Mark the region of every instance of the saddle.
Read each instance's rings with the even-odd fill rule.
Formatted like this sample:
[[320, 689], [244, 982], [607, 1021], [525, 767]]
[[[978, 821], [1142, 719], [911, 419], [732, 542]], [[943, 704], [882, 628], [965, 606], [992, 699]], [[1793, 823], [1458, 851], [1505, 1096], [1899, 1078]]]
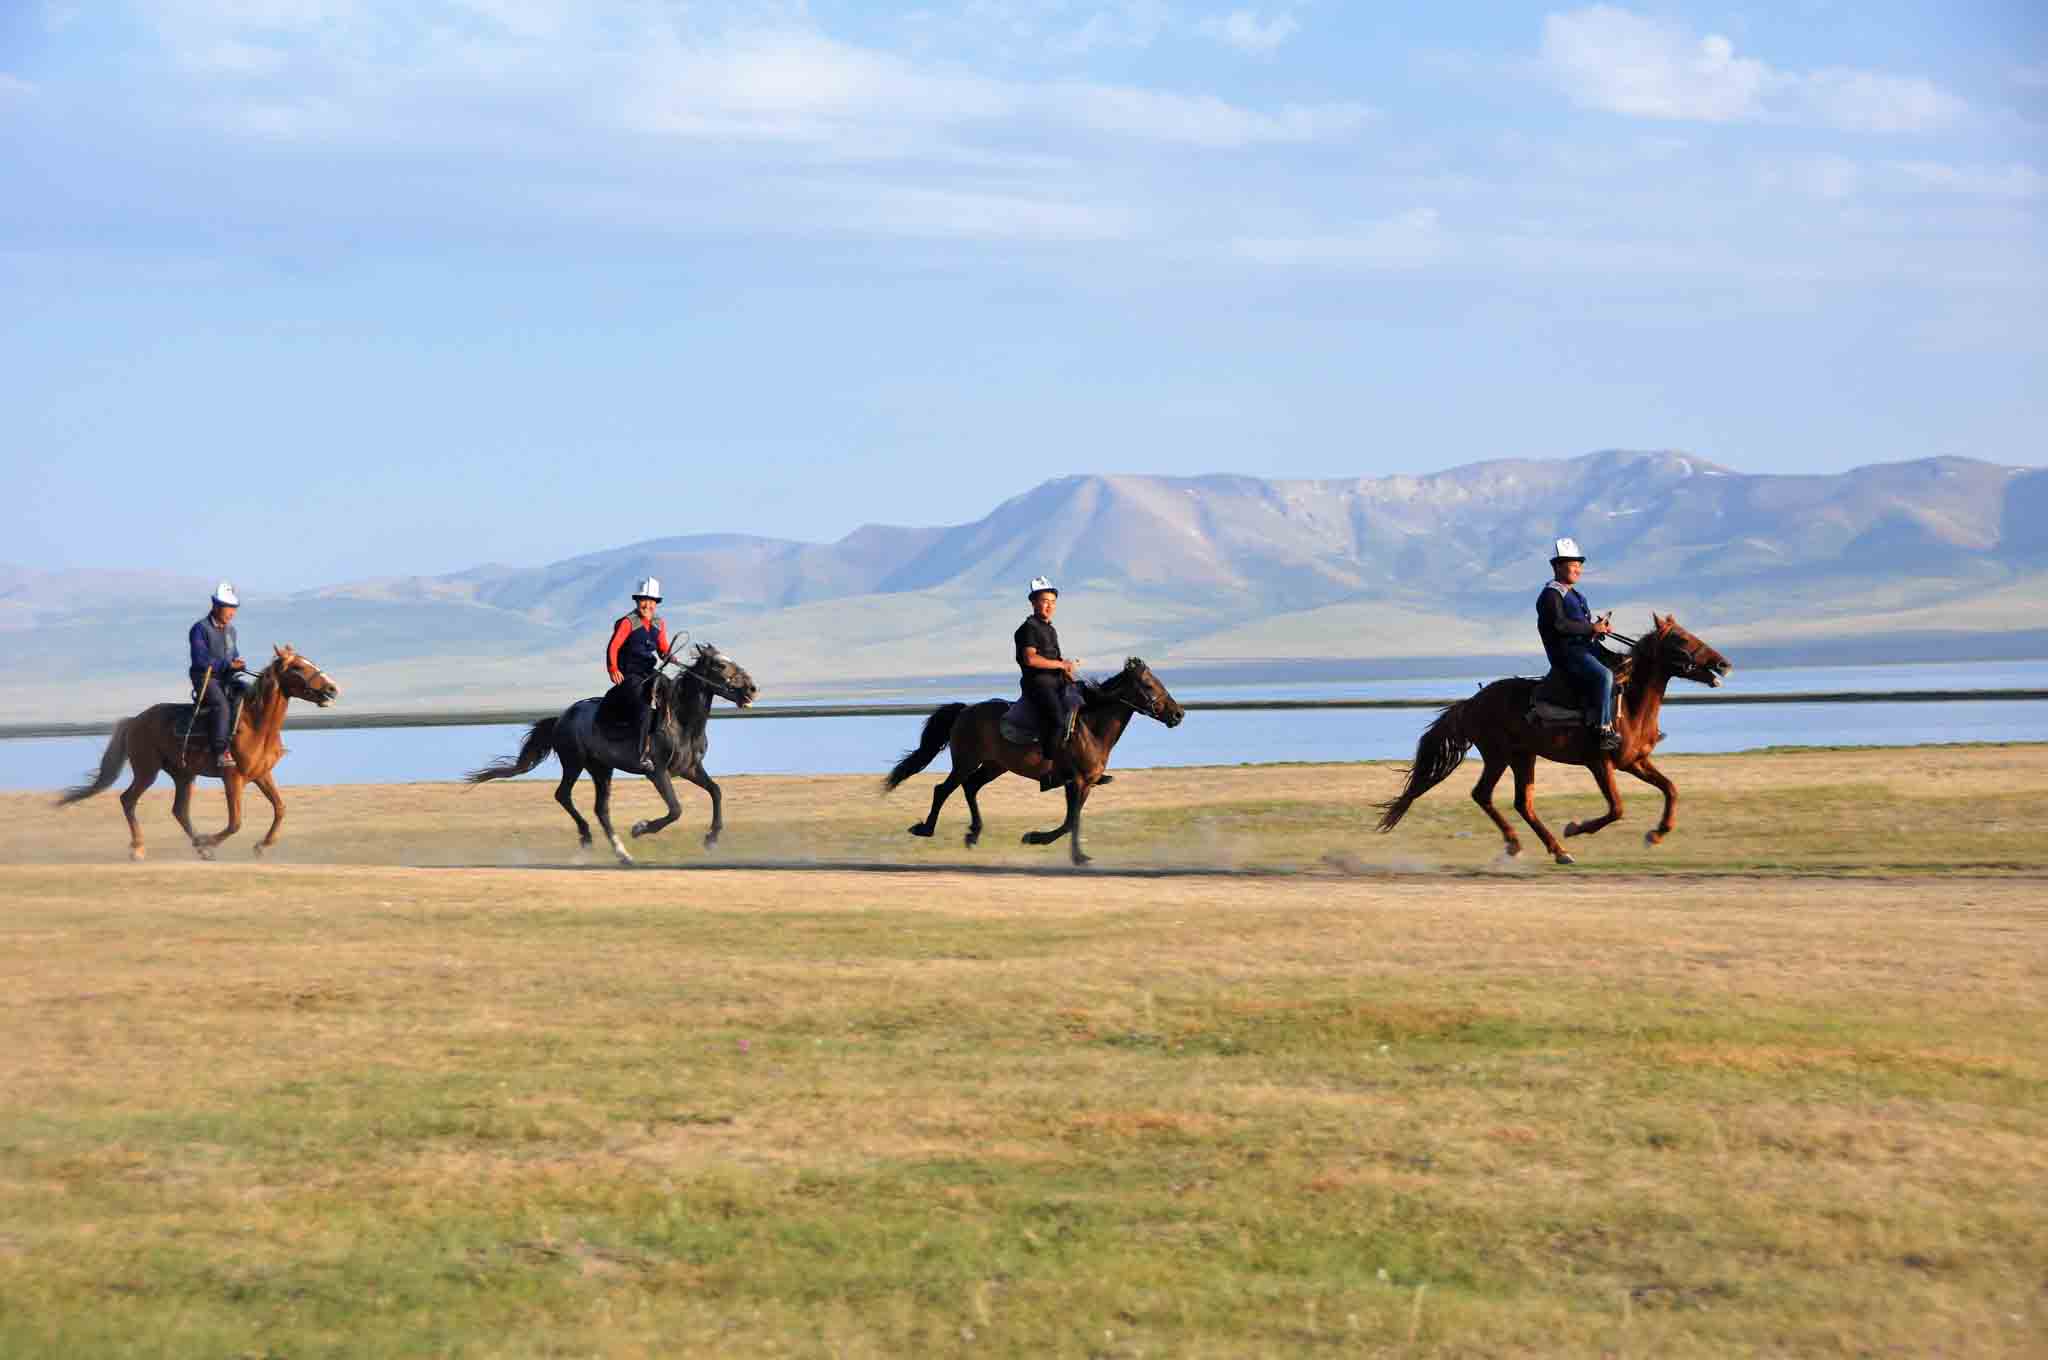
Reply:
[[1534, 726], [1582, 726], [1586, 724], [1587, 710], [1576, 688], [1564, 677], [1554, 670], [1532, 686], [1527, 719]]
[[[1573, 683], [1557, 670], [1553, 669], [1532, 687], [1526, 718], [1531, 725], [1543, 727], [1588, 725], [1597, 716]], [[1616, 672], [1618, 685], [1627, 657], [1596, 647], [1594, 653], [1609, 670]]]
[[600, 732], [612, 739], [637, 742], [642, 711], [647, 703], [649, 686], [657, 682], [658, 676], [629, 678], [612, 687], [601, 699], [595, 722]]
[[[998, 720], [999, 733], [1005, 740], [1018, 745], [1036, 747], [1039, 741], [1038, 712], [1029, 700], [1020, 698], [1010, 703]], [[1066, 724], [1061, 736], [1062, 745], [1071, 737], [1082, 703], [1081, 687], [1070, 683], [1066, 688]]]

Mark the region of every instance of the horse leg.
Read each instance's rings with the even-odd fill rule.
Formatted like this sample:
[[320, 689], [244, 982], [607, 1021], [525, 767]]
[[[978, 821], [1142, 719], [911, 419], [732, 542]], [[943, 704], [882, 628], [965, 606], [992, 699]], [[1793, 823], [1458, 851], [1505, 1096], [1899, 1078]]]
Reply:
[[217, 847], [238, 832], [242, 823], [242, 800], [246, 778], [237, 771], [223, 772], [222, 778], [228, 813], [228, 822], [221, 831], [205, 839], [210, 847]]
[[191, 793], [195, 780], [189, 775], [174, 771], [172, 775], [175, 787], [172, 812], [200, 858], [209, 859], [213, 858], [210, 840], [196, 831], [190, 819], [190, 803]]
[[1086, 864], [1090, 859], [1081, 851], [1079, 833], [1080, 806], [1086, 795], [1080, 780], [1072, 780], [1065, 786], [1067, 809], [1066, 818], [1060, 825], [1050, 830], [1026, 832], [1022, 838], [1023, 844], [1038, 845], [1051, 844], [1072, 833], [1075, 839], [1072, 847], [1073, 863]]
[[284, 805], [280, 792], [272, 776], [267, 772], [252, 781], [265, 796], [273, 810], [273, 820], [267, 833], [253, 848], [253, 853], [260, 856], [278, 840], [279, 830], [285, 818]]
[[648, 777], [662, 797], [667, 808], [667, 814], [659, 819], [638, 821], [631, 828], [630, 834], [635, 838], [657, 833], [681, 818], [682, 811], [669, 770], [664, 766], [659, 765]]
[[1536, 756], [1532, 753], [1525, 752], [1517, 754], [1512, 767], [1516, 783], [1515, 800], [1516, 810], [1526, 824], [1532, 829], [1559, 865], [1575, 863], [1557, 839], [1537, 816], [1533, 806], [1532, 790], [1535, 779], [1535, 766]]
[[1067, 784], [1068, 817], [1067, 822], [1070, 828], [1071, 862], [1077, 867], [1092, 863], [1092, 858], [1085, 853], [1082, 846], [1082, 810], [1092, 788], [1092, 783], [1077, 780]]
[[1001, 767], [993, 764], [985, 764], [978, 767], [962, 784], [962, 790], [970, 812], [970, 825], [964, 840], [966, 848], [975, 848], [984, 828], [977, 797], [979, 790], [1004, 773]]
[[555, 795], [556, 800], [570, 816], [577, 828], [580, 848], [588, 849], [592, 842], [589, 825], [577, 810], [573, 802], [572, 789], [584, 767], [565, 756], [560, 756], [563, 770]]
[[1499, 811], [1492, 801], [1495, 788], [1501, 775], [1507, 767], [1507, 762], [1494, 755], [1481, 750], [1485, 762], [1481, 776], [1471, 792], [1472, 799], [1497, 827], [1504, 838], [1504, 853], [1511, 857], [1519, 855], [1521, 848], [1519, 839], [1511, 825]]
[[1645, 844], [1655, 846], [1674, 829], [1676, 804], [1678, 800], [1675, 785], [1645, 756], [1627, 768], [1628, 773], [1659, 790], [1664, 796], [1663, 812], [1658, 825], [1645, 833]]
[[722, 790], [715, 780], [711, 778], [699, 759], [682, 777], [706, 792], [711, 802], [711, 821], [703, 843], [706, 849], [715, 848], [722, 832]]
[[131, 835], [131, 860], [140, 861], [146, 857], [143, 833], [136, 809], [140, 797], [152, 785], [161, 768], [153, 759], [145, 764], [142, 760], [131, 758], [133, 777], [131, 784], [120, 796], [120, 801]]
[[943, 805], [954, 790], [962, 784], [958, 759], [946, 778], [934, 789], [931, 806], [927, 816], [923, 821], [908, 828], [909, 834], [927, 838], [934, 835], [938, 816]]
[[622, 865], [632, 866], [635, 862], [614, 830], [609, 816], [611, 787], [613, 771], [603, 764], [594, 764], [589, 771], [595, 788], [595, 811], [599, 824], [605, 832], [616, 856]]
[[1624, 814], [1622, 801], [1618, 793], [1614, 777], [1614, 765], [1608, 760], [1603, 758], [1595, 761], [1591, 768], [1597, 785], [1607, 801], [1607, 812], [1602, 816], [1583, 823], [1569, 821], [1564, 833], [1566, 837], [1594, 834], [1609, 824], [1622, 818]]

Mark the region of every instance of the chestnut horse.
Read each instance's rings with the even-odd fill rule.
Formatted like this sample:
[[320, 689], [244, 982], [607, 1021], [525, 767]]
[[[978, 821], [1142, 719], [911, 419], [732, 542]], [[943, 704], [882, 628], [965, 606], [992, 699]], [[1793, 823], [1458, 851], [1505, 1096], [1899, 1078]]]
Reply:
[[[951, 702], [928, 717], [917, 748], [905, 754], [882, 781], [885, 794], [925, 768], [943, 747], [951, 746], [951, 773], [935, 789], [927, 819], [909, 828], [910, 835], [932, 837], [940, 809], [956, 787], [964, 791], [971, 818], [964, 845], [975, 847], [984, 828], [976, 793], [1006, 771], [1043, 782], [1054, 772], [1035, 739], [1022, 745], [1005, 739], [999, 721], [1013, 701], [994, 698], [974, 705]], [[1110, 779], [1106, 772], [1110, 754], [1136, 712], [1172, 728], [1184, 720], [1185, 712], [1139, 657], [1130, 657], [1121, 672], [1102, 684], [1083, 684], [1083, 704], [1065, 749], [1074, 771], [1065, 783], [1066, 817], [1061, 825], [1049, 831], [1030, 831], [1021, 838], [1024, 844], [1045, 845], [1071, 834], [1071, 861], [1078, 866], [1091, 861], [1082, 848], [1081, 811], [1093, 787]]]
[[[192, 704], [158, 703], [116, 725], [92, 780], [66, 790], [57, 800], [60, 807], [87, 799], [113, 785], [124, 762], [132, 766], [135, 778], [119, 798], [131, 833], [131, 859], [145, 859], [144, 840], [135, 805], [161, 772], [168, 772], [176, 784], [172, 812], [202, 859], [212, 859], [214, 848], [240, 830], [244, 785], [254, 783], [271, 804], [274, 819], [267, 833], [252, 849], [259, 855], [277, 841], [285, 806], [271, 773], [285, 751], [280, 737], [290, 699], [302, 699], [324, 708], [336, 699], [339, 687], [313, 663], [287, 645], [274, 648], [274, 660], [260, 673], [253, 691], [243, 700], [230, 743], [237, 767], [223, 772], [199, 732], [186, 741], [176, 730], [177, 721], [190, 721]], [[188, 813], [192, 783], [199, 776], [222, 778], [230, 820], [220, 832], [203, 836], [194, 830]]]
[[1514, 770], [1516, 810], [1560, 865], [1575, 862], [1534, 811], [1532, 796], [1537, 757], [1589, 768], [1608, 806], [1603, 816], [1566, 825], [1565, 837], [1593, 834], [1624, 815], [1614, 776], [1617, 768], [1658, 789], [1665, 798], [1660, 823], [1644, 836], [1654, 846], [1673, 830], [1676, 787], [1651, 761], [1651, 752], [1663, 735], [1658, 724], [1667, 683], [1673, 676], [1718, 688], [1732, 670], [1728, 660], [1667, 617], [1652, 615], [1654, 630], [1638, 640], [1616, 668], [1616, 726], [1622, 739], [1619, 751], [1602, 751], [1593, 730], [1577, 725], [1534, 725], [1527, 717], [1536, 680], [1509, 677], [1486, 686], [1471, 698], [1448, 705], [1421, 737], [1401, 795], [1381, 807], [1380, 832], [1390, 831], [1417, 799], [1453, 772], [1471, 746], [1478, 746], [1485, 766], [1470, 796], [1501, 830], [1509, 857], [1521, 853], [1518, 836], [1492, 802], [1492, 793], [1504, 768]]

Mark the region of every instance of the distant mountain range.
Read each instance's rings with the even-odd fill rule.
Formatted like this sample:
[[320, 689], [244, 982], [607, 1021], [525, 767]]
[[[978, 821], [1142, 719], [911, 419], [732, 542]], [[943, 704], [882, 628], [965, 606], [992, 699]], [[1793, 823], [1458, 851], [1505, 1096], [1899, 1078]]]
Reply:
[[[487, 565], [444, 576], [378, 578], [270, 598], [247, 582], [244, 636], [293, 640], [335, 671], [357, 666], [379, 707], [530, 700], [590, 686], [604, 630], [641, 574], [664, 579], [670, 620], [739, 652], [767, 690], [1002, 671], [1025, 580], [1043, 572], [1066, 589], [1063, 635], [1091, 654], [1140, 650], [1158, 660], [1515, 655], [1535, 650], [1529, 613], [1553, 536], [1573, 534], [1590, 554], [1587, 588], [1597, 607], [1660, 608], [1762, 646], [1881, 635], [1933, 638], [2039, 630], [2048, 598], [2048, 470], [1945, 457], [1819, 476], [1748, 475], [1681, 453], [1605, 451], [1567, 460], [1497, 460], [1426, 475], [1336, 480], [1078, 475], [1047, 482], [968, 524], [940, 529], [868, 525], [829, 545], [730, 534], [659, 538], [535, 567]], [[51, 666], [102, 676], [107, 622], [147, 644], [148, 686], [176, 688], [182, 627], [203, 603], [210, 582], [132, 572], [0, 570], [0, 630], [35, 630], [37, 646], [0, 648], [0, 693], [8, 710], [70, 708], [69, 688], [43, 683]]]

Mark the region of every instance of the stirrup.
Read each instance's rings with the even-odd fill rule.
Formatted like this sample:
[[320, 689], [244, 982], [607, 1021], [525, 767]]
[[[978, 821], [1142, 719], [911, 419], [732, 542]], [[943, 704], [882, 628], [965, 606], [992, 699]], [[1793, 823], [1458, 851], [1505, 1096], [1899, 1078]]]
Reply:
[[228, 749], [220, 753], [216, 758], [218, 768], [224, 771], [238, 771], [239, 767], [234, 757], [232, 750]]

